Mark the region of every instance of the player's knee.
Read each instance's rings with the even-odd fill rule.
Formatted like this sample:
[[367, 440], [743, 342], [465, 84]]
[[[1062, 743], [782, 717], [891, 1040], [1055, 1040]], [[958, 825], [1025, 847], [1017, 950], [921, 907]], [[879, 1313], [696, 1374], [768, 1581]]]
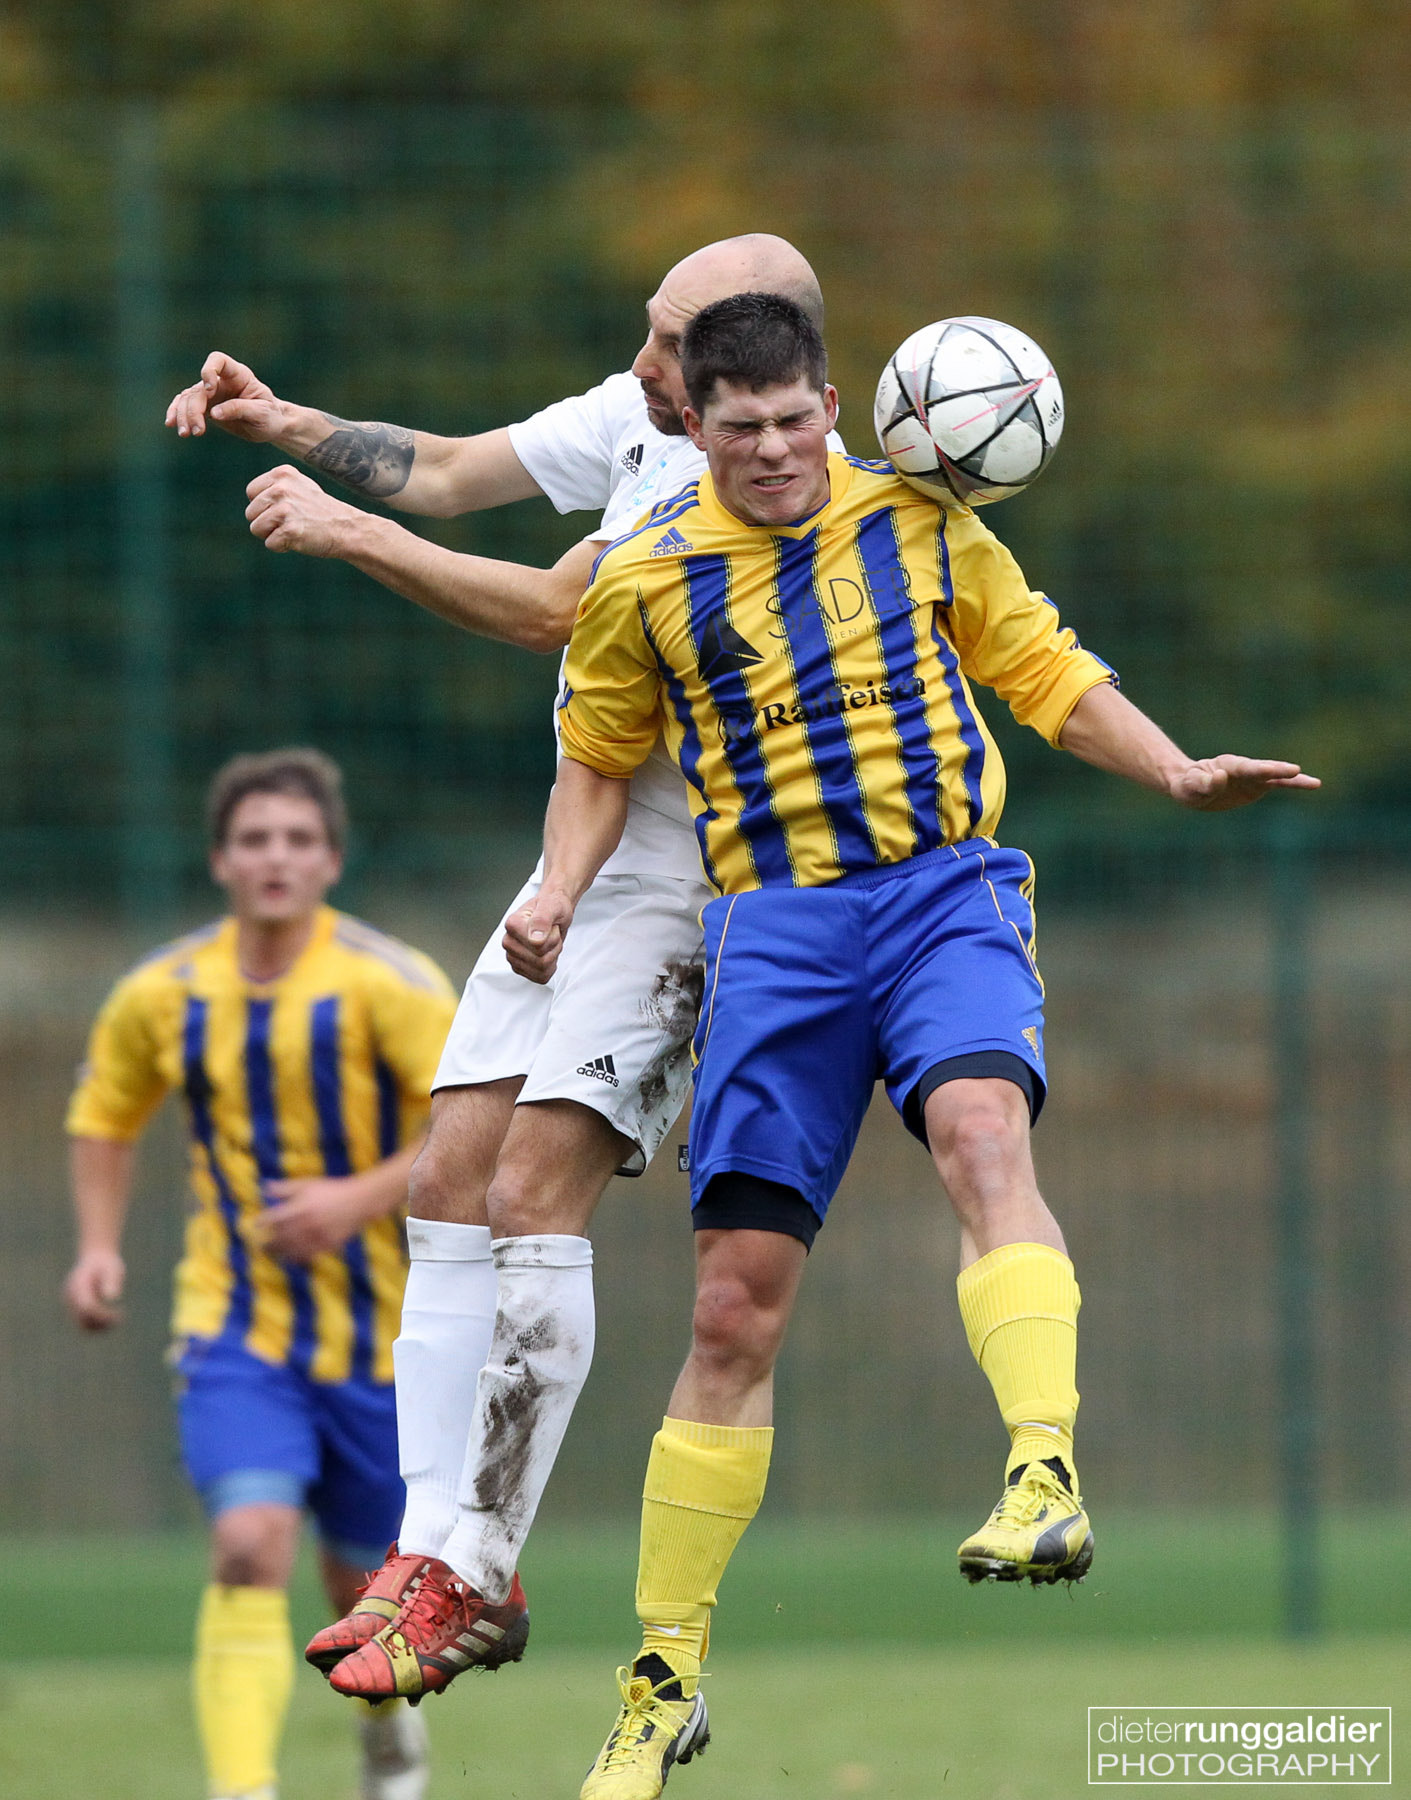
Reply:
[[411, 1169], [408, 1182], [408, 1211], [416, 1218], [452, 1223], [479, 1223], [478, 1213], [485, 1183], [479, 1171], [438, 1145], [433, 1135], [424, 1144]]
[[562, 1233], [577, 1235], [582, 1227], [582, 1208], [517, 1166], [497, 1167], [487, 1191], [486, 1207], [492, 1238]]
[[1020, 1105], [1005, 1104], [1007, 1097], [984, 1093], [962, 1096], [940, 1089], [927, 1106], [926, 1123], [933, 1154], [949, 1186], [955, 1180], [968, 1189], [989, 1190], [997, 1186], [1007, 1186], [1029, 1167], [1028, 1121], [1018, 1089], [1013, 1090]]
[[704, 1280], [697, 1294], [693, 1324], [694, 1351], [697, 1358], [717, 1368], [742, 1367], [758, 1373], [767, 1372], [776, 1357], [787, 1320], [787, 1307], [737, 1274], [724, 1274]]
[[290, 1521], [282, 1516], [286, 1509], [269, 1507], [237, 1507], [219, 1515], [214, 1524], [212, 1538], [212, 1569], [215, 1582], [227, 1586], [284, 1586], [292, 1550]]

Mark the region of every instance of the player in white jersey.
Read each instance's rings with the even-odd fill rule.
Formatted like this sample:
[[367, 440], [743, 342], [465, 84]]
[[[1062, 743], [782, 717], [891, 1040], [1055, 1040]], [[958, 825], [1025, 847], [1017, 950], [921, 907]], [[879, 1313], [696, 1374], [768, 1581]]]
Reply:
[[[633, 780], [630, 830], [590, 894], [589, 927], [547, 991], [515, 978], [495, 936], [473, 970], [438, 1073], [429, 1138], [412, 1176], [408, 1230], [412, 1261], [396, 1355], [399, 1434], [409, 1504], [399, 1540], [355, 1611], [308, 1647], [339, 1690], [369, 1698], [436, 1691], [464, 1667], [503, 1660], [502, 1644], [522, 1642], [523, 1597], [513, 1571], [591, 1358], [593, 1327], [588, 1221], [612, 1172], [646, 1165], [684, 1099], [700, 971], [699, 909], [708, 898], [678, 773], [659, 757]], [[436, 438], [383, 424], [355, 424], [278, 400], [247, 368], [216, 352], [167, 415], [181, 435], [200, 435], [207, 418], [253, 441], [274, 443], [334, 477], [402, 509], [443, 516], [543, 493], [562, 511], [603, 507], [599, 529], [548, 572], [452, 553], [331, 497], [296, 469], [281, 466], [249, 484], [251, 529], [272, 549], [339, 558], [466, 628], [539, 650], [563, 646], [596, 551], [656, 501], [688, 484], [704, 465], [681, 426], [680, 333], [702, 305], [740, 290], [783, 291], [821, 319], [822, 300], [808, 263], [781, 239], [755, 234], [706, 247], [672, 269], [647, 305], [649, 336], [631, 371], [504, 430], [469, 439]], [[537, 891], [537, 870], [510, 910], [527, 908]]]

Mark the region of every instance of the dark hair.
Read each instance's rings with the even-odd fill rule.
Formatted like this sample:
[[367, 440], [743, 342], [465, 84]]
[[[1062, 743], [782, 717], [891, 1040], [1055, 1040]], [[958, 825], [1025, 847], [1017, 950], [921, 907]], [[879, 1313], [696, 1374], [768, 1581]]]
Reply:
[[827, 357], [822, 335], [802, 307], [782, 295], [749, 291], [716, 301], [695, 314], [684, 331], [681, 349], [682, 376], [693, 410], [702, 415], [720, 380], [756, 392], [803, 378], [821, 394], [827, 380]]
[[211, 843], [218, 849], [225, 843], [233, 813], [242, 800], [252, 794], [281, 794], [311, 799], [319, 808], [329, 842], [340, 852], [344, 846], [348, 822], [340, 768], [331, 758], [314, 748], [288, 747], [262, 753], [237, 755], [217, 771], [207, 792], [207, 819]]

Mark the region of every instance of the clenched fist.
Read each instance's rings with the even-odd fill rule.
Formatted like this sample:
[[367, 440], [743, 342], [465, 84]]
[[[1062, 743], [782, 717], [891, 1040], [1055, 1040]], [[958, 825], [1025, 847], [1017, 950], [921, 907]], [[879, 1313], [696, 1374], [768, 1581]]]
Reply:
[[364, 521], [367, 515], [327, 494], [316, 482], [290, 465], [281, 465], [251, 480], [246, 489], [249, 502], [245, 512], [252, 533], [274, 552], [296, 551], [313, 557], [336, 557], [343, 553], [350, 533]]

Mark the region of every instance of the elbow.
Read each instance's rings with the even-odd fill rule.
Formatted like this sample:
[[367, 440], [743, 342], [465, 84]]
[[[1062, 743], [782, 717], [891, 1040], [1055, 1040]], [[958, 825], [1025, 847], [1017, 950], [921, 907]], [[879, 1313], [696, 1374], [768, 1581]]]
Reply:
[[576, 607], [565, 609], [554, 605], [550, 605], [523, 620], [519, 641], [522, 647], [539, 654], [558, 654], [565, 648], [571, 636]]

